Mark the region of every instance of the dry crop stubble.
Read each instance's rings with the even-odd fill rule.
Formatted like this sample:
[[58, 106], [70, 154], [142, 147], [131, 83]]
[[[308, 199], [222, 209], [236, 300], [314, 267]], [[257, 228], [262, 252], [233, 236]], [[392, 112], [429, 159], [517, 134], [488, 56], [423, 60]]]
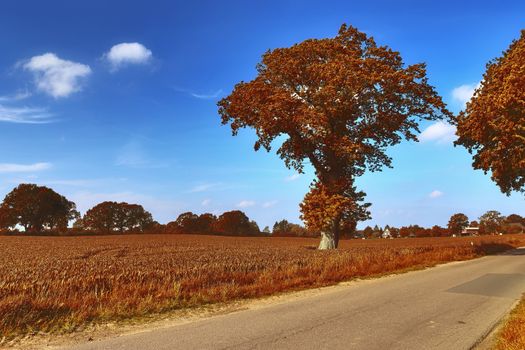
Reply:
[[467, 238], [434, 238], [379, 240], [342, 240], [340, 249], [332, 251], [319, 251], [313, 248], [318, 244], [318, 239], [302, 238], [229, 237], [190, 235], [117, 235], [82, 237], [0, 237], [0, 328], [4, 342], [19, 337], [42, 332], [57, 333], [76, 331], [89, 324], [112, 322], [209, 304], [268, 295], [280, 292], [328, 285], [347, 280], [430, 266], [449, 261], [470, 259], [525, 244], [525, 235]]

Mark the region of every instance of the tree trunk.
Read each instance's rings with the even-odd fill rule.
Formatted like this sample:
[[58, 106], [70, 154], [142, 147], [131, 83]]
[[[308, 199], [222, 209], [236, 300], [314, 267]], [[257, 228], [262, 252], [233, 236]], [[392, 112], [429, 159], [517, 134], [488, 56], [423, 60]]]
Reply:
[[318, 249], [320, 250], [324, 250], [335, 249], [336, 247], [334, 236], [331, 232], [321, 232], [321, 240]]
[[332, 226], [332, 230], [329, 232], [321, 232], [321, 241], [318, 248], [319, 250], [323, 250], [336, 249], [338, 246], [340, 235], [340, 220], [339, 219], [335, 220]]

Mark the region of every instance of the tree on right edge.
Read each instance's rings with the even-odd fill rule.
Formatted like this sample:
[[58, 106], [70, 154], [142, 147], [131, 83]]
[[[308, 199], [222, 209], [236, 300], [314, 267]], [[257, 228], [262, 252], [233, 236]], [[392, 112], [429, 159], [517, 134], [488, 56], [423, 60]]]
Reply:
[[464, 146], [473, 156], [473, 167], [491, 173], [492, 180], [498, 185], [502, 192], [508, 195], [513, 191], [518, 191], [525, 194], [525, 30], [523, 30], [519, 39], [514, 41], [501, 57], [495, 59], [488, 63], [487, 68], [479, 87], [465, 109], [459, 115], [457, 121], [457, 133], [459, 137], [455, 144]]

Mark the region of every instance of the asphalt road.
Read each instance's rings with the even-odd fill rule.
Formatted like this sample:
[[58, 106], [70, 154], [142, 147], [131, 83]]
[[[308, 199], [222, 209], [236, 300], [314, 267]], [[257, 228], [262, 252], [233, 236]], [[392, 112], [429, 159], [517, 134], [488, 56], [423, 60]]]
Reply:
[[430, 269], [377, 279], [359, 282], [313, 293], [305, 297], [201, 320], [186, 324], [121, 336], [63, 348], [78, 350], [125, 349], [129, 350], [138, 349], [313, 349], [471, 349], [506, 315], [525, 290], [525, 248], [504, 255], [492, 256], [464, 262], [443, 265]]

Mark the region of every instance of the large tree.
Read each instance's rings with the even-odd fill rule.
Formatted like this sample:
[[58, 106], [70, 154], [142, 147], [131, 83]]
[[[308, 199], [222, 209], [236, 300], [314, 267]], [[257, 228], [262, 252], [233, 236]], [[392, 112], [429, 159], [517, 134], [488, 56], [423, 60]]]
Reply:
[[461, 213], [456, 213], [450, 217], [448, 224], [448, 228], [450, 232], [450, 234], [456, 235], [460, 235], [462, 232], [464, 228], [468, 227], [469, 223], [469, 219], [465, 214]]
[[486, 234], [493, 234], [498, 232], [501, 228], [506, 218], [498, 211], [493, 210], [487, 212], [480, 217], [479, 220], [480, 229]]
[[210, 213], [206, 213], [199, 215], [195, 214], [191, 212], [187, 212], [180, 214], [176, 220], [167, 224], [168, 231], [171, 233], [200, 234], [209, 234], [213, 233], [213, 226], [216, 220], [217, 220], [216, 216]]
[[40, 232], [44, 230], [49, 230], [63, 232], [67, 230], [68, 222], [78, 217], [79, 213], [76, 210], [76, 205], [50, 188], [33, 184], [21, 184], [7, 194], [0, 207], [0, 223], [4, 229], [12, 228], [18, 225], [22, 226], [26, 232]]
[[135, 204], [130, 204], [123, 202], [117, 202], [107, 201], [98, 204], [88, 210], [82, 219], [81, 226], [84, 230], [93, 231], [98, 233], [131, 232], [143, 232], [154, 226], [154, 221], [151, 214], [144, 209], [141, 205]]
[[465, 109], [458, 116], [457, 134], [459, 137], [455, 144], [464, 146], [473, 156], [473, 168], [482, 170], [486, 173], [490, 171], [492, 179], [498, 185], [502, 192], [508, 195], [513, 191], [520, 191], [525, 193], [525, 29], [521, 34], [520, 39], [514, 41], [502, 56], [489, 62], [485, 73], [479, 87]]
[[214, 223], [213, 228], [214, 232], [225, 235], [231, 235], [238, 236], [253, 235], [260, 234], [259, 228], [255, 222], [250, 220], [244, 212], [237, 210], [228, 211], [219, 216]]
[[357, 190], [353, 182], [366, 171], [379, 171], [385, 166], [391, 167], [391, 159], [386, 153], [387, 147], [400, 143], [404, 139], [417, 141], [418, 124], [419, 120], [436, 120], [450, 115], [438, 94], [428, 83], [424, 64], [405, 65], [399, 53], [384, 46], [378, 46], [372, 38], [350, 26], [342, 25], [336, 38], [310, 39], [291, 47], [272, 50], [265, 53], [257, 66], [258, 76], [251, 81], [238, 83], [231, 94], [218, 103], [222, 124], [230, 124], [234, 136], [241, 128], [250, 127], [255, 129], [258, 139], [255, 143], [255, 150], [262, 148], [270, 151], [273, 140], [283, 141], [277, 152], [288, 167], [301, 172], [306, 161], [314, 167], [316, 177], [301, 206], [302, 217], [309, 229], [319, 231], [322, 236], [320, 248], [336, 248], [341, 230], [355, 229], [356, 223], [369, 217], [368, 204], [363, 204], [365, 193]]

